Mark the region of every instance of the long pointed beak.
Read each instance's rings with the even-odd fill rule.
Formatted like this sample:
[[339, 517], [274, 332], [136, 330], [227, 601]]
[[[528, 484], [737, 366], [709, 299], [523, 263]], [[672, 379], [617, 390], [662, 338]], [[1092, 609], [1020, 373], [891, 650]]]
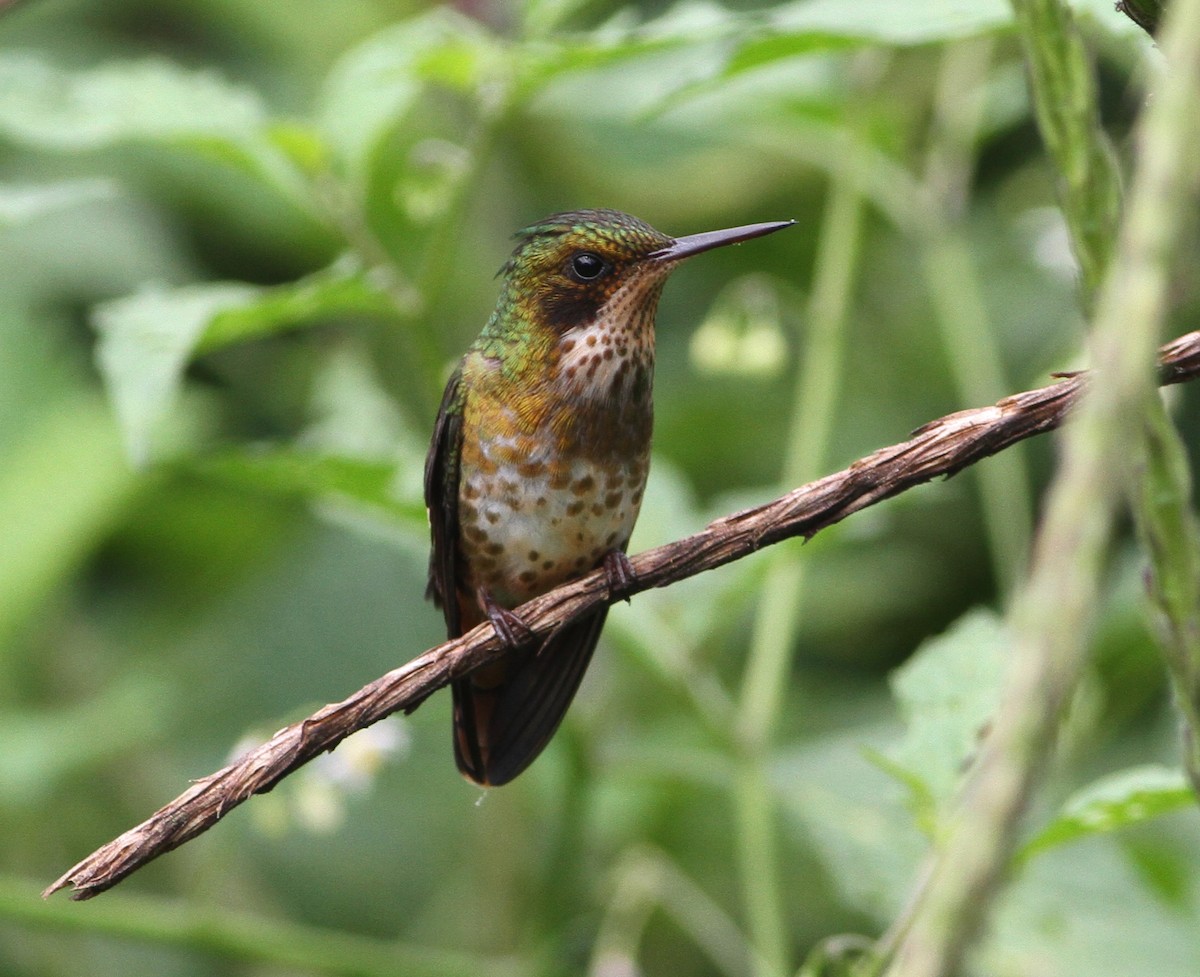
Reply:
[[652, 260], [663, 262], [680, 260], [716, 248], [737, 243], [772, 233], [795, 224], [794, 220], [752, 224], [716, 231], [699, 233], [675, 239], [671, 244], [649, 255]]

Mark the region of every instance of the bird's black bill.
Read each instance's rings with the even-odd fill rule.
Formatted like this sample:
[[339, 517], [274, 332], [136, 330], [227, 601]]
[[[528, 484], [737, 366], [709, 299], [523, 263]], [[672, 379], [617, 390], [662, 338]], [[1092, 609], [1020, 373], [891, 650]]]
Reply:
[[746, 225], [727, 229], [690, 235], [676, 239], [669, 245], [653, 253], [649, 257], [658, 261], [675, 261], [716, 248], [737, 243], [769, 234], [795, 224], [795, 220], [787, 220]]

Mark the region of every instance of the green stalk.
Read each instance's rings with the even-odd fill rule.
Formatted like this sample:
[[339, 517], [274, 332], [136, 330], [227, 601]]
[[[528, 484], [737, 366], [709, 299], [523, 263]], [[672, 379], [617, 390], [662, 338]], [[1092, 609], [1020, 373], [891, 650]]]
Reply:
[[1087, 633], [1095, 614], [1099, 583], [1121, 493], [1140, 457], [1145, 421], [1142, 412], [1154, 389], [1154, 354], [1166, 309], [1169, 260], [1179, 236], [1183, 217], [1194, 205], [1193, 162], [1197, 118], [1195, 94], [1200, 86], [1200, 0], [1174, 0], [1162, 45], [1170, 70], [1145, 113], [1139, 139], [1140, 162], [1112, 271], [1098, 300], [1092, 346], [1096, 377], [1064, 433], [1062, 466], [1049, 495], [1044, 524], [1036, 544], [1031, 575], [1015, 601], [1008, 620], [1013, 639], [1011, 670], [996, 722], [965, 787], [956, 814], [939, 842], [888, 973], [890, 977], [947, 977], [956, 972], [980, 928], [1010, 860], [1019, 823], [1037, 779], [1048, 762], [1061, 716], [1085, 666]]
[[[965, 207], [973, 169], [974, 146], [983, 115], [985, 86], [992, 59], [993, 41], [983, 40], [948, 46], [943, 54], [932, 139], [927, 159], [924, 191], [931, 203], [921, 230], [923, 246], [922, 264], [960, 404], [996, 403], [1009, 391], [998, 347], [989, 325], [987, 310], [960, 217]], [[976, 467], [972, 473], [977, 482], [996, 584], [1004, 595], [1010, 595], [1024, 565], [1033, 523], [1033, 508], [1023, 450], [1018, 446]]]
[[1035, 111], [1041, 133], [1060, 178], [1061, 203], [1079, 265], [1085, 310], [1091, 313], [1115, 244], [1113, 230], [1118, 224], [1121, 202], [1119, 171], [1110, 144], [1100, 128], [1094, 79], [1083, 40], [1068, 6], [1060, 0], [1011, 0], [1029, 70]]
[[1160, 644], [1182, 721], [1183, 757], [1186, 772], [1200, 801], [1200, 531], [1191, 504], [1191, 481], [1186, 452], [1157, 393], [1146, 403], [1146, 441], [1141, 477], [1133, 489], [1132, 503], [1138, 534], [1151, 565], [1149, 587], [1156, 614]]
[[0, 875], [0, 921], [51, 930], [131, 940], [246, 962], [272, 965], [306, 972], [359, 977], [460, 977], [464, 974], [507, 976], [523, 972], [517, 961], [491, 959], [458, 951], [429, 949], [210, 908], [113, 893], [102, 901], [83, 904], [39, 898], [40, 885]]
[[711, 961], [717, 971], [731, 977], [739, 977], [747, 972], [747, 961], [754, 955], [734, 922], [709, 896], [664, 853], [656, 849], [639, 846], [628, 850], [612, 873], [612, 898], [595, 942], [588, 973], [592, 977], [619, 972], [635, 972], [639, 949], [648, 918], [653, 911], [660, 910], [673, 920]]
[[[932, 297], [943, 344], [949, 359], [958, 401], [963, 405], [999, 402], [1005, 395], [1004, 373], [979, 286], [978, 276], [962, 231], [943, 226], [932, 241], [928, 241], [922, 258], [923, 272]], [[1018, 445], [974, 467], [971, 474], [978, 485], [982, 514], [995, 583], [1003, 598], [1013, 594], [1024, 566], [1033, 529], [1033, 506], [1023, 445]]]
[[[804, 568], [793, 547], [785, 550], [769, 567], [757, 613], [739, 707], [738, 733], [743, 755], [734, 786], [734, 811], [737, 827], [737, 848], [749, 937], [755, 952], [754, 971], [762, 977], [778, 977], [791, 969], [778, 871], [776, 814], [768, 761], [798, 627]], [[860, 197], [849, 181], [835, 180], [822, 229], [813, 293], [809, 307], [808, 330], [783, 470], [783, 482], [790, 487], [815, 477], [827, 452], [841, 379], [845, 342], [845, 321], [858, 255], [862, 205]]]
[[[862, 211], [861, 199], [848, 182], [835, 181], [823, 223], [813, 291], [808, 310], [808, 326], [782, 473], [782, 483], [790, 488], [817, 477], [828, 449], [843, 369], [846, 315], [857, 262]], [[759, 606], [740, 704], [741, 740], [756, 749], [770, 741], [777, 718], [796, 630], [801, 571], [794, 547], [785, 547], [768, 572]]]

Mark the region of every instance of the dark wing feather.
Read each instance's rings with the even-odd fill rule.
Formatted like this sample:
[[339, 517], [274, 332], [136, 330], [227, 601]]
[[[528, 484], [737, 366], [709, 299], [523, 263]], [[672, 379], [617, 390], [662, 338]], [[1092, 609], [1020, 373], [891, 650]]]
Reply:
[[463, 392], [460, 366], [452, 375], [447, 383], [435, 425], [424, 473], [424, 493], [431, 529], [432, 547], [426, 596], [443, 609], [449, 637], [457, 637], [462, 633], [457, 593], [458, 532], [458, 495], [462, 432]]
[[[577, 690], [595, 648], [607, 614], [607, 607], [554, 633], [542, 647], [520, 648], [452, 683], [454, 706], [454, 741], [456, 761], [462, 773], [479, 784], [497, 786], [511, 781], [539, 755], [558, 727]], [[450, 638], [462, 635], [464, 624], [459, 592], [459, 539], [458, 506], [464, 392], [459, 368], [449, 379], [437, 418], [425, 469], [425, 499], [430, 519], [432, 544], [427, 596], [442, 608]]]
[[608, 612], [607, 607], [554, 633], [542, 647], [516, 649], [495, 665], [488, 666], [453, 684], [456, 762], [464, 775], [482, 785], [499, 786], [514, 779], [540, 754], [558, 727], [577, 690], [597, 643]]

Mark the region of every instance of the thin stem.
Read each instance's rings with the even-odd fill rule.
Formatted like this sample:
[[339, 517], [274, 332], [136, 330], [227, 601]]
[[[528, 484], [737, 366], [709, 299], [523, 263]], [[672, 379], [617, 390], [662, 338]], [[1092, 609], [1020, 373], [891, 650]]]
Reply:
[[1152, 566], [1147, 583], [1153, 603], [1160, 645], [1182, 721], [1183, 764], [1200, 801], [1200, 532], [1191, 504], [1191, 483], [1186, 451], [1159, 397], [1155, 394], [1147, 404], [1145, 451], [1138, 484], [1133, 485], [1131, 501], [1140, 540]]
[[733, 977], [748, 972], [754, 956], [753, 951], [732, 919], [698, 885], [664, 854], [656, 853], [662, 884], [661, 902], [664, 910], [695, 942], [720, 971]]
[[[809, 305], [807, 342], [803, 353], [782, 477], [785, 484], [799, 484], [816, 476], [828, 449], [841, 379], [845, 342], [845, 321], [858, 255], [862, 207], [861, 198], [848, 183], [835, 180], [822, 229], [813, 293]], [[769, 570], [754, 629], [754, 637], [740, 702], [741, 738], [756, 751], [770, 740], [777, 718], [792, 642], [796, 631], [800, 573], [794, 554], [784, 554]]]
[[656, 862], [637, 851], [625, 854], [612, 872], [612, 893], [593, 945], [588, 971], [589, 977], [603, 977], [611, 973], [636, 973], [639, 945], [662, 886], [661, 873]]
[[316, 973], [357, 977], [392, 977], [400, 972], [409, 977], [458, 977], [464, 973], [508, 977], [526, 971], [514, 960], [497, 960], [457, 951], [429, 949], [245, 914], [126, 895], [87, 908], [39, 899], [36, 887], [15, 878], [0, 876], [0, 920], [57, 931], [107, 936], [184, 949], [230, 959]]
[[1112, 254], [1120, 209], [1120, 175], [1111, 146], [1100, 128], [1094, 79], [1084, 43], [1068, 6], [1060, 0], [1011, 0], [1029, 70], [1035, 110], [1040, 130], [1061, 182], [1060, 193], [1064, 214], [1080, 269], [1082, 294], [1086, 311], [1092, 310]]
[[754, 974], [758, 977], [782, 977], [789, 972], [791, 955], [784, 920], [784, 911], [780, 879], [780, 860], [777, 853], [776, 812], [766, 763], [747, 759], [736, 770], [733, 780], [733, 811], [736, 827], [736, 846], [744, 911], [749, 938], [754, 950]]
[[[932, 241], [928, 242], [922, 260], [924, 275], [934, 301], [937, 321], [948, 356], [959, 402], [963, 404], [1000, 399], [1005, 388], [998, 349], [988, 326], [987, 310], [980, 293], [978, 274], [961, 230], [947, 228]], [[973, 474], [977, 482], [994, 578], [1001, 595], [1012, 595], [1026, 561], [1033, 525], [1033, 506], [1024, 454], [1020, 448], [977, 468]]]
[[[947, 46], [942, 61], [932, 139], [927, 158], [924, 190], [931, 203], [923, 232], [924, 250], [921, 261], [960, 403], [966, 404], [998, 400], [1008, 388], [998, 346], [991, 330], [977, 272], [972, 261], [961, 218], [966, 202], [973, 168], [974, 146], [983, 115], [987, 79], [994, 45], [990, 39]], [[996, 583], [1004, 595], [1011, 594], [1024, 563], [1033, 523], [1029, 481], [1023, 453], [1020, 448], [975, 470]]]
[[709, 958], [719, 971], [731, 977], [747, 974], [752, 953], [743, 936], [729, 916], [687, 875], [665, 854], [655, 849], [637, 848], [626, 853], [615, 869], [613, 896], [595, 944], [589, 972], [593, 977], [616, 972], [635, 972], [639, 943], [652, 910], [660, 909], [673, 919], [677, 924]]
[[[1151, 394], [1145, 402], [1144, 452], [1136, 479], [1130, 484], [1130, 499], [1141, 544], [1149, 560], [1148, 586], [1157, 626], [1159, 642], [1181, 719], [1183, 766], [1200, 801], [1200, 530], [1192, 506], [1192, 486], [1186, 450], [1159, 396]], [[1182, 121], [1191, 124], [1194, 140], [1196, 132], [1196, 94], [1193, 90], [1191, 111]], [[1197, 180], [1197, 164], [1193, 155], [1191, 162], [1191, 181]], [[1176, 60], [1170, 61], [1171, 70], [1179, 70]]]
[[[805, 563], [786, 550], [769, 568], [757, 612], [739, 708], [739, 738], [745, 755], [733, 788], [744, 903], [759, 975], [778, 975], [787, 972], [789, 957], [778, 871], [775, 806], [769, 784], [768, 755], [777, 722], [799, 619]], [[834, 181], [820, 239], [821, 243], [808, 319], [809, 326], [782, 477], [788, 485], [814, 476], [827, 453], [842, 373], [845, 339], [845, 321], [857, 260], [862, 207], [859, 195], [846, 181]]]

